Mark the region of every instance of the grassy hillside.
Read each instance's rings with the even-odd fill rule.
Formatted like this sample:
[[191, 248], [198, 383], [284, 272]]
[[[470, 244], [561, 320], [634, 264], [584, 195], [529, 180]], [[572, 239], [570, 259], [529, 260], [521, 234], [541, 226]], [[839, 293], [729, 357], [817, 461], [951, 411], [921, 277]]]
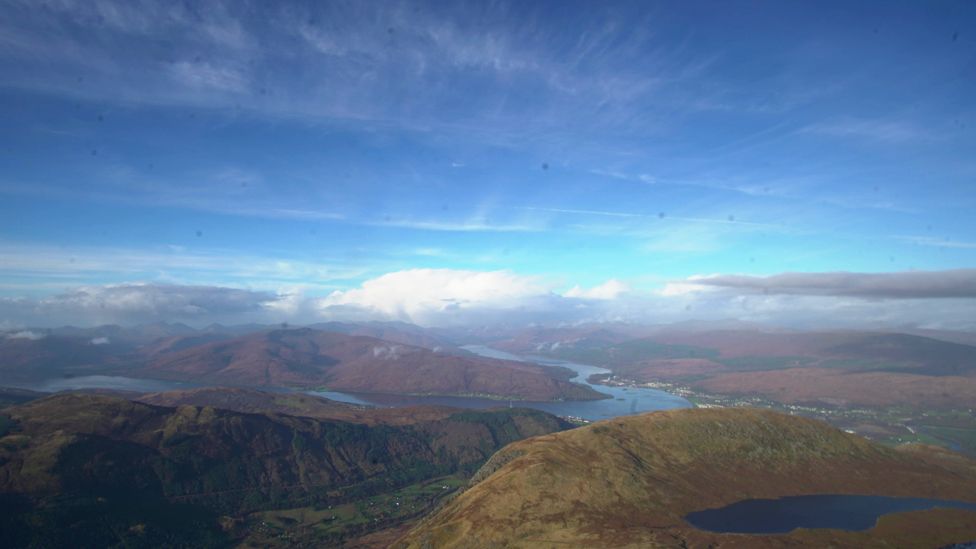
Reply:
[[706, 546], [758, 547], [797, 544], [812, 546], [834, 545], [856, 547], [887, 543], [893, 546], [937, 546], [976, 538], [976, 513], [957, 511], [929, 511], [921, 528], [916, 513], [886, 519], [867, 533], [808, 530], [777, 536], [739, 536], [708, 533], [691, 528], [682, 518], [691, 511], [716, 507], [744, 499], [820, 493], [860, 493], [948, 498], [976, 501], [976, 462], [935, 449], [893, 450], [844, 433], [817, 421], [758, 410], [707, 410], [698, 409], [655, 413], [605, 421], [585, 427], [517, 442], [496, 453], [475, 478], [481, 480], [424, 521], [399, 542], [396, 547], [586, 546], [593, 547]]

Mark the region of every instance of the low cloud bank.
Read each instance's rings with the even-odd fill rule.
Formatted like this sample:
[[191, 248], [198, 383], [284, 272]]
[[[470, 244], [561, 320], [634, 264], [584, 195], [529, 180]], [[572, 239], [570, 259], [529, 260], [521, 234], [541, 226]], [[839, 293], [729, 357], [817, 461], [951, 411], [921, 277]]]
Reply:
[[850, 296], [855, 297], [897, 299], [952, 298], [976, 298], [976, 269], [958, 269], [942, 271], [917, 271], [886, 273], [862, 273], [840, 272], [818, 273], [785, 273], [765, 277], [741, 275], [718, 275], [692, 278], [688, 282], [696, 285], [723, 288], [747, 293], [783, 295]]
[[208, 322], [220, 319], [246, 318], [262, 315], [267, 305], [279, 298], [273, 293], [215, 286], [168, 285], [159, 284], [133, 283], [129, 284], [79, 287], [63, 293], [36, 300], [21, 298], [0, 298], [0, 321], [9, 325], [58, 326], [67, 324], [88, 325], [111, 323], [129, 324], [159, 321], [191, 321]]
[[442, 269], [415, 269], [388, 273], [363, 282], [360, 286], [322, 296], [305, 296], [299, 288], [286, 288], [277, 293], [213, 286], [134, 284], [83, 287], [39, 300], [0, 298], [0, 326], [11, 327], [6, 337], [33, 337], [23, 326], [93, 325], [109, 323], [130, 324], [158, 321], [176, 321], [199, 325], [211, 323], [309, 323], [322, 321], [398, 320], [426, 326], [561, 324], [617, 321], [643, 323], [666, 323], [695, 320], [740, 320], [794, 328], [928, 328], [976, 330], [976, 270], [866, 274], [858, 273], [786, 273], [765, 277], [738, 275], [697, 276], [674, 281], [655, 291], [637, 290], [614, 278], [594, 287], [563, 290], [552, 280], [504, 271], [477, 271]]

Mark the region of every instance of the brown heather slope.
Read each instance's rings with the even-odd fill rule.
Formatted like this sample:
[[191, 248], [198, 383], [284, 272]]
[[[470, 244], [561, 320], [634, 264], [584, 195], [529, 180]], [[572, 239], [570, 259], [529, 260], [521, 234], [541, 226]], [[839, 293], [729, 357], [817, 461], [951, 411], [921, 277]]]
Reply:
[[373, 408], [340, 402], [302, 393], [282, 393], [243, 388], [200, 388], [194, 389], [145, 394], [133, 399], [139, 402], [158, 406], [175, 407], [188, 405], [201, 407], [205, 406], [245, 413], [269, 413], [343, 421], [371, 425], [409, 425], [421, 422], [441, 420], [461, 411], [455, 408], [436, 406], [417, 406], [398, 408]]
[[704, 392], [728, 395], [761, 396], [783, 403], [818, 403], [831, 405], [879, 407], [900, 406], [922, 409], [968, 409], [976, 400], [976, 347], [969, 345], [909, 334], [848, 331], [799, 333], [746, 330], [725, 330], [702, 332], [667, 331], [648, 337], [600, 347], [579, 347], [569, 340], [544, 352], [549, 355], [607, 367], [622, 378], [639, 382], [666, 382], [683, 384]]
[[822, 403], [838, 406], [883, 406], [900, 405], [922, 410], [964, 408], [972, 407], [976, 400], [976, 376], [935, 376], [890, 372], [848, 372], [827, 368], [808, 367], [766, 371], [719, 373], [706, 379], [689, 383], [694, 387], [708, 392], [732, 395], [759, 395], [783, 403]]
[[428, 349], [393, 343], [369, 337], [348, 335], [309, 329], [268, 331], [159, 354], [152, 357], [140, 373], [145, 376], [203, 383], [242, 386], [326, 386], [334, 390], [385, 393], [413, 394], [476, 395], [534, 400], [596, 399], [604, 396], [586, 387], [568, 382], [569, 371], [519, 362], [438, 353]]
[[78, 375], [85, 375], [103, 370], [116, 364], [117, 360], [113, 353], [116, 349], [110, 345], [94, 345], [88, 340], [84, 339], [50, 336], [38, 339], [16, 338], [8, 338], [0, 336], [0, 377], [6, 383], [28, 381], [67, 374]]
[[946, 498], [976, 502], [976, 463], [958, 455], [931, 448], [890, 449], [844, 433], [817, 421], [754, 409], [695, 409], [653, 413], [605, 421], [562, 433], [540, 436], [511, 444], [493, 456], [475, 477], [483, 479], [419, 524], [393, 547], [623, 547], [686, 546], [697, 547], [872, 546], [935, 547], [976, 539], [976, 512], [941, 510], [890, 515], [866, 533], [830, 530], [799, 530], [783, 535], [739, 535], [710, 533], [693, 528], [682, 519], [688, 512], [718, 507], [744, 499], [810, 494], [868, 494]]

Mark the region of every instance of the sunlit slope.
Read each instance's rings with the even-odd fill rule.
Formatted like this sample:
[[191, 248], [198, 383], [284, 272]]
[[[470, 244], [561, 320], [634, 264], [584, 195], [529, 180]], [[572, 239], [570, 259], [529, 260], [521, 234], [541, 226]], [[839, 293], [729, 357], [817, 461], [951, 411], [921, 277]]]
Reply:
[[569, 333], [562, 331], [526, 331], [526, 335], [499, 342], [497, 346], [516, 352], [532, 352], [609, 368], [618, 376], [639, 382], [666, 382], [683, 384], [706, 393], [733, 395], [758, 395], [783, 403], [817, 403], [835, 406], [903, 406], [924, 409], [967, 409], [976, 399], [976, 346], [910, 334], [850, 331], [806, 332], [767, 332], [756, 330], [683, 331], [679, 329], [668, 329], [647, 337], [614, 342], [599, 332]]
[[324, 386], [334, 390], [388, 393], [474, 395], [534, 400], [597, 399], [603, 396], [587, 387], [566, 381], [572, 375], [568, 370], [474, 356], [463, 356], [366, 337], [309, 329], [273, 330], [156, 354], [140, 372], [143, 376], [211, 384], [246, 386]]
[[839, 493], [934, 497], [976, 501], [976, 462], [934, 449], [893, 450], [842, 432], [816, 421], [764, 411], [741, 409], [709, 410], [696, 409], [662, 412], [605, 421], [582, 428], [513, 443], [494, 455], [475, 478], [485, 478], [419, 525], [398, 543], [398, 547], [444, 547], [567, 546], [594, 547], [708, 545], [746, 547], [833, 543], [852, 546], [889, 543], [909, 547], [916, 541], [928, 547], [976, 538], [976, 513], [957, 511], [930, 511], [920, 527], [906, 530], [906, 521], [918, 520], [918, 513], [886, 518], [876, 528], [865, 533], [830, 531], [800, 531], [778, 536], [744, 536], [713, 534], [693, 529], [682, 520], [688, 512], [725, 505], [743, 499], [819, 493]]

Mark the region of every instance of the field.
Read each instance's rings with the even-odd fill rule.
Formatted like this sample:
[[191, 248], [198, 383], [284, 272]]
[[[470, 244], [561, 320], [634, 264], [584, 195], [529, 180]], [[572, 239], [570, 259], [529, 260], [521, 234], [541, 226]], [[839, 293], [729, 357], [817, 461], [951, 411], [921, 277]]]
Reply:
[[241, 529], [244, 537], [241, 547], [264, 547], [269, 545], [292, 544], [350, 544], [359, 545], [359, 538], [372, 532], [401, 526], [429, 510], [444, 498], [466, 484], [466, 480], [457, 476], [446, 476], [407, 486], [397, 490], [340, 504], [256, 512], [247, 516]]

